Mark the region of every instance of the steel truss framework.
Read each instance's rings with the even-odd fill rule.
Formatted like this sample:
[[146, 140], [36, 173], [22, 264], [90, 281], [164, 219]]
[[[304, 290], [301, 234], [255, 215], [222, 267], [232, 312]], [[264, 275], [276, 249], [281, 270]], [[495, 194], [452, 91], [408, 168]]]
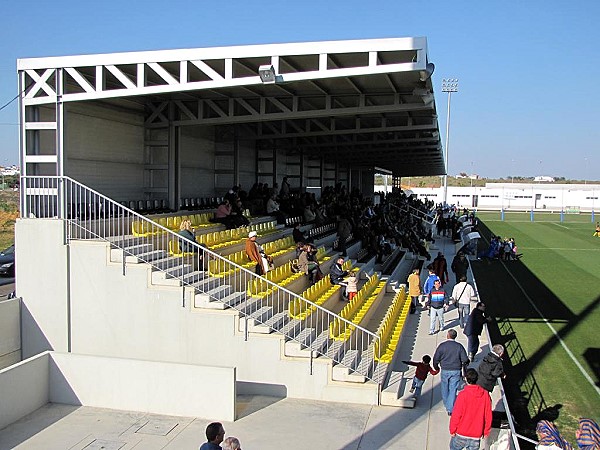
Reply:
[[[399, 175], [440, 174], [444, 171], [432, 85], [428, 74], [426, 38], [403, 38], [393, 39], [284, 44], [26, 59], [18, 60], [21, 125], [21, 165], [25, 174], [36, 174], [32, 168], [39, 164], [56, 165], [55, 175], [63, 175], [64, 107], [68, 102], [85, 101], [107, 102], [128, 97], [146, 110], [146, 129], [200, 125], [236, 128], [239, 139], [255, 139], [258, 145], [275, 146], [308, 155], [319, 155], [328, 160], [358, 167], [381, 166]], [[55, 132], [55, 153], [41, 155], [36, 146], [40, 132]], [[272, 66], [276, 77], [276, 83], [264, 84], [258, 74], [258, 68], [265, 65]], [[41, 121], [36, 108], [42, 105], [54, 105], [54, 121]]]

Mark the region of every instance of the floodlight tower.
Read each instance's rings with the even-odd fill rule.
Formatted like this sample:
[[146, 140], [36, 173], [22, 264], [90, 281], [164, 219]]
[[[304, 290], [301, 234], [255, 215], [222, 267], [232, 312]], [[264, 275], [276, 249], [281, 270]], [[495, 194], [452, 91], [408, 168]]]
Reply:
[[450, 117], [451, 95], [454, 92], [458, 92], [459, 80], [455, 78], [451, 79], [442, 79], [442, 92], [447, 92], [448, 94], [447, 120], [446, 125], [445, 159], [446, 173], [444, 176], [444, 191], [443, 198], [444, 204], [447, 204], [447, 179], [449, 168], [448, 162], [449, 144]]

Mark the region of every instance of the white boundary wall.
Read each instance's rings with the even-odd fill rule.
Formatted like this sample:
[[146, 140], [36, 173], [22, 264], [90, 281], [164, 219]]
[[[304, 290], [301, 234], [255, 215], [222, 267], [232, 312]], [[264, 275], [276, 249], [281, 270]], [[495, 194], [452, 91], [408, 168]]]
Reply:
[[20, 361], [21, 355], [20, 318], [20, 299], [12, 299], [10, 300], [0, 301], [0, 369], [7, 367]]
[[236, 379], [235, 368], [201, 366], [111, 358], [63, 353], [45, 352], [0, 371], [0, 430], [50, 402], [57, 403], [180, 416], [197, 417], [227, 421], [235, 421]]
[[310, 375], [310, 359], [284, 357], [284, 337], [275, 333], [266, 335], [252, 333], [247, 342], [240, 330], [237, 310], [209, 310], [192, 307], [192, 288], [186, 289], [186, 306], [182, 307], [182, 287], [152, 285], [150, 268], [143, 264], [129, 264], [123, 277], [121, 263], [109, 262], [109, 244], [101, 241], [73, 241], [69, 246], [63, 245], [63, 225], [61, 220], [22, 219], [17, 222], [17, 291], [23, 300], [23, 356], [27, 357], [46, 350], [92, 355], [120, 358], [199, 365], [236, 367], [236, 375], [240, 391], [285, 397], [370, 404], [378, 404], [378, 385], [374, 383], [357, 384], [331, 381], [331, 361], [325, 358], [315, 358]]
[[[484, 187], [448, 187], [447, 202], [451, 204], [458, 204], [462, 207], [470, 208], [475, 206], [481, 209], [507, 209], [530, 210], [532, 207], [537, 210], [553, 210], [558, 211], [576, 206], [582, 211], [600, 210], [600, 184], [536, 184], [514, 183], [489, 183]], [[428, 199], [440, 204], [443, 200], [443, 187], [427, 188], [410, 187], [410, 191], [417, 195], [419, 199]], [[384, 186], [380, 185], [375, 186], [375, 192], [384, 191]], [[477, 196], [477, 205], [473, 204], [473, 196]], [[391, 192], [391, 185], [387, 188]]]

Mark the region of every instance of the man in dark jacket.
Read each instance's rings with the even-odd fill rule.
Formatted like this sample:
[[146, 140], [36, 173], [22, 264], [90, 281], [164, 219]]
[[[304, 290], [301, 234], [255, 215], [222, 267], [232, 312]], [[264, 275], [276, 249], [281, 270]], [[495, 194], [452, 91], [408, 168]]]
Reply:
[[457, 334], [455, 330], [451, 329], [447, 331], [447, 340], [441, 343], [437, 348], [434, 354], [433, 361], [433, 367], [435, 371], [441, 369], [441, 383], [442, 399], [449, 416], [451, 415], [454, 405], [457, 393], [461, 383], [461, 376], [469, 361], [464, 347], [459, 343], [455, 341]]
[[483, 330], [483, 325], [492, 320], [485, 315], [485, 304], [482, 302], [478, 302], [476, 307], [470, 314], [464, 329], [464, 333], [468, 339], [468, 352], [470, 361], [473, 361], [479, 349], [479, 337]]
[[478, 368], [478, 377], [477, 384], [491, 393], [496, 383], [498, 377], [505, 377], [503, 366], [502, 357], [504, 353], [504, 346], [497, 344], [492, 347], [492, 351], [485, 356]]
[[469, 267], [469, 263], [467, 259], [463, 253], [459, 251], [453, 259], [451, 265], [451, 269], [455, 275], [457, 284], [462, 276], [467, 276], [467, 271]]

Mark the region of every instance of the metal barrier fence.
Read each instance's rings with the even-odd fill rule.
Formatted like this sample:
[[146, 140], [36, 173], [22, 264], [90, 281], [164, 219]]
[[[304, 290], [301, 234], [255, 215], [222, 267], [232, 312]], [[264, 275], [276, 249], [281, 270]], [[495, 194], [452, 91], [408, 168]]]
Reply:
[[[236, 264], [207, 248], [178, 234], [172, 225], [181, 221], [165, 221], [163, 225], [145, 217], [68, 177], [49, 176], [21, 177], [21, 218], [26, 219], [40, 219], [51, 218], [64, 220], [66, 244], [73, 240], [101, 240], [111, 243], [111, 259], [121, 260], [123, 275], [127, 275], [127, 262], [139, 262], [151, 265], [154, 270], [152, 277], [153, 281], [164, 280], [182, 288], [182, 306], [185, 306], [186, 292], [193, 290], [193, 296], [200, 295], [206, 301], [217, 301], [241, 312], [245, 326], [245, 336], [248, 340], [250, 327], [259, 325], [282, 334], [288, 339], [296, 341], [309, 348], [311, 373], [313, 354], [329, 357], [334, 363], [341, 364], [345, 354], [354, 350], [370, 359], [351, 369], [374, 381], [375, 358], [371, 350], [379, 339], [377, 335], [344, 319], [328, 310], [303, 298], [290, 290]], [[328, 338], [329, 325], [335, 318], [354, 328], [352, 335], [341, 345]], [[228, 232], [220, 231], [212, 241], [222, 239], [226, 246], [240, 250], [248, 233], [244, 228]], [[314, 312], [303, 320], [289, 318], [288, 305], [294, 300], [309, 303]], [[249, 288], [256, 279], [270, 291], [267, 295], [256, 295]], [[209, 276], [207, 269], [212, 263], [227, 268], [222, 277]]]

